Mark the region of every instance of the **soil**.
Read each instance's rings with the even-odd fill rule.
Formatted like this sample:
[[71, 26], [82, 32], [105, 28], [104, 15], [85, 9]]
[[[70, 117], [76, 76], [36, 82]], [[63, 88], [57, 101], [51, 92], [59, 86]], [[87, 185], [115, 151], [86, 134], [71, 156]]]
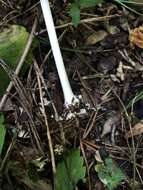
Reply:
[[[143, 188], [143, 153], [142, 144], [143, 146], [142, 130], [137, 134], [133, 131], [131, 137], [127, 137], [127, 135], [137, 123], [141, 123], [143, 118], [143, 102], [142, 98], [143, 78], [143, 51], [136, 41], [141, 40], [142, 45], [143, 37], [143, 33], [140, 27], [143, 21], [143, 15], [138, 15], [121, 5], [113, 1], [105, 1], [95, 7], [81, 10], [81, 23], [76, 27], [70, 24], [65, 25], [65, 23], [70, 23], [71, 19], [68, 13], [68, 7], [70, 2], [67, 0], [55, 0], [51, 1], [51, 7], [61, 50], [64, 62], [71, 86], [75, 95], [81, 97], [79, 106], [71, 107], [68, 111], [64, 105], [64, 98], [47, 34], [40, 4], [40, 2], [35, 0], [30, 1], [26, 0], [19, 1], [15, 0], [9, 1], [0, 1], [0, 22], [1, 30], [6, 26], [13, 24], [24, 25], [29, 33], [36, 17], [38, 22], [35, 33], [36, 47], [33, 51], [33, 63], [24, 76], [17, 77], [18, 87], [14, 81], [14, 86], [9, 94], [7, 102], [2, 111], [5, 117], [5, 123], [7, 130], [4, 149], [0, 158], [0, 163], [4, 163], [0, 176], [0, 189], [5, 190], [11, 189], [22, 190], [38, 189], [36, 190], [52, 189], [54, 178], [52, 172], [52, 166], [50, 156], [49, 141], [47, 137], [48, 127], [50, 131], [51, 139], [55, 153], [56, 164], [62, 159], [64, 154], [73, 148], [79, 148], [84, 159], [84, 164], [87, 170], [86, 180], [78, 183], [76, 188], [80, 190], [106, 190], [107, 188], [101, 181], [95, 169], [99, 156], [103, 163], [109, 155], [125, 175], [126, 179], [119, 184], [116, 190], [138, 190]], [[37, 166], [30, 163], [38, 158], [45, 161], [42, 169], [38, 171], [38, 177], [42, 180], [41, 184], [34, 185], [22, 176], [27, 176], [27, 171], [32, 171], [32, 180], [37, 180]], [[139, 37], [134, 34], [135, 40], [131, 41], [130, 31], [134, 29], [141, 30]], [[97, 18], [105, 16], [103, 20], [91, 21], [91, 18]], [[143, 13], [140, 7], [132, 6], [132, 8]], [[67, 119], [69, 112], [72, 112], [75, 117]], [[42, 111], [41, 96], [44, 103], [45, 112]], [[41, 81], [41, 92], [39, 88], [38, 76]], [[88, 22], [84, 23], [82, 21], [88, 18]], [[39, 68], [38, 75], [35, 68]], [[57, 122], [57, 114], [60, 119]], [[86, 112], [81, 115], [81, 111]]]

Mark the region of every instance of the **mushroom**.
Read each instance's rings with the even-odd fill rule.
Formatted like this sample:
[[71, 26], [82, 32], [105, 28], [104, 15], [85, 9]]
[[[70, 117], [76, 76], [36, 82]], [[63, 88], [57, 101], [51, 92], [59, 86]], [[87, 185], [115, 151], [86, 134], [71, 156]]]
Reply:
[[48, 34], [51, 45], [52, 50], [55, 61], [56, 66], [58, 73], [62, 88], [64, 96], [65, 103], [65, 107], [68, 108], [69, 108], [70, 105], [74, 105], [78, 103], [80, 103], [79, 102], [78, 98], [74, 95], [69, 82], [67, 74], [65, 68], [62, 56], [59, 45], [56, 33], [53, 19], [52, 14], [50, 9], [49, 0], [40, 0], [41, 5], [44, 18]]

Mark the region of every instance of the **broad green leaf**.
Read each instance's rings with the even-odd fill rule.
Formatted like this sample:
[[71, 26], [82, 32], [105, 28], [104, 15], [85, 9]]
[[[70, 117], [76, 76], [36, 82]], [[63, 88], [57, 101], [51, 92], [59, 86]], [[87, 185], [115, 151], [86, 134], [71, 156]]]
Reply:
[[105, 159], [105, 164], [103, 163], [98, 163], [95, 167], [96, 172], [97, 172], [100, 179], [108, 188], [110, 190], [112, 190], [117, 187], [122, 180], [125, 179], [125, 175], [123, 173], [115, 164], [112, 159], [108, 157], [108, 158]]
[[80, 155], [80, 153], [79, 149], [72, 149], [67, 155], [65, 159], [58, 163], [57, 168], [56, 185], [56, 190], [72, 190], [74, 189], [76, 185], [79, 180], [84, 180], [86, 170], [84, 166], [83, 165], [83, 159]]
[[75, 3], [73, 3], [70, 8], [69, 15], [71, 16], [73, 25], [76, 27], [77, 27], [78, 23], [79, 25], [80, 19], [80, 10], [77, 4]]
[[81, 9], [91, 7], [97, 6], [96, 5], [103, 2], [103, 0], [80, 0], [80, 7]]
[[2, 114], [0, 114], [0, 155], [1, 155], [4, 143], [5, 139], [6, 129], [3, 123], [4, 122], [4, 118]]
[[[29, 34], [24, 27], [16, 25], [12, 25], [7, 28], [6, 28], [1, 32], [0, 33], [0, 59], [3, 59], [8, 65], [11, 69], [15, 70], [15, 69], [20, 58], [23, 52], [28, 39]], [[4, 92], [9, 83], [10, 80], [6, 72], [0, 66], [0, 94], [1, 96]]]

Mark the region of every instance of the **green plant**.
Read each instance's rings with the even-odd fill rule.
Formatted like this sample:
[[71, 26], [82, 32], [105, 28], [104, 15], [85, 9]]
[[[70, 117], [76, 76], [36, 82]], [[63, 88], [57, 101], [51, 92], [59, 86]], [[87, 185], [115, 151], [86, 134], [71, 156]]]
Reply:
[[98, 176], [103, 183], [107, 186], [109, 190], [112, 190], [118, 186], [121, 181], [125, 179], [125, 175], [123, 173], [120, 169], [121, 168], [118, 168], [110, 157], [109, 157], [105, 159], [105, 163], [98, 163], [95, 167], [95, 169], [98, 174]]
[[[17, 25], [10, 25], [6, 28], [3, 28], [5, 29], [1, 32], [0, 33], [0, 59], [1, 59], [13, 70], [15, 70], [16, 67], [23, 53], [23, 52], [28, 40], [29, 34], [24, 27]], [[2, 96], [10, 81], [10, 80], [6, 72], [0, 66], [0, 96], [1, 94]], [[31, 51], [30, 54], [29, 53], [28, 58], [26, 64], [24, 64], [22, 69], [22, 73], [26, 72], [25, 71], [29, 66], [32, 56]], [[27, 63], [28, 61], [28, 65]]]
[[4, 123], [3, 125], [4, 119], [4, 117], [2, 113], [0, 115], [0, 155], [1, 155], [4, 143], [5, 139], [6, 129]]
[[126, 105], [126, 109], [127, 109], [131, 107], [137, 102], [143, 99], [143, 91], [142, 91], [138, 93], [137, 93], [133, 99], [129, 101], [130, 102]]
[[[80, 14], [81, 10], [85, 8], [97, 6], [96, 5], [103, 2], [103, 0], [74, 0], [73, 4], [72, 2], [71, 4], [69, 14], [71, 16], [73, 25], [74, 25], [76, 28], [79, 23], [80, 21]], [[113, 0], [117, 3], [136, 14], [141, 15], [143, 15], [142, 13], [136, 10], [133, 6], [141, 6], [143, 5], [142, 1], [136, 0], [133, 1], [129, 0]]]
[[80, 150], [78, 149], [72, 149], [62, 161], [58, 163], [57, 167], [56, 184], [56, 190], [73, 190], [76, 186], [77, 182], [80, 180], [84, 180], [86, 170], [84, 166], [83, 165], [83, 159], [80, 155]]
[[75, 27], [77, 27], [78, 23], [79, 25], [80, 19], [80, 15], [81, 9], [82, 9], [95, 6], [100, 3], [102, 3], [103, 0], [76, 0], [71, 4], [69, 13], [72, 19], [72, 22]]

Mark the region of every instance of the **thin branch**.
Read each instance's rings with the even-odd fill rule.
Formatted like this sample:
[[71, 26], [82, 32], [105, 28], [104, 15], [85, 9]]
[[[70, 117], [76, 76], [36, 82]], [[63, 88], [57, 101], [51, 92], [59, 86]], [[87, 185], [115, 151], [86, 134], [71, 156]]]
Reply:
[[37, 61], [34, 61], [34, 65], [36, 73], [37, 79], [39, 90], [40, 98], [42, 109], [42, 113], [44, 117], [45, 123], [47, 130], [47, 135], [49, 146], [51, 157], [52, 167], [54, 179], [54, 183], [55, 182], [56, 168], [54, 153], [52, 141], [51, 137], [50, 132], [48, 121], [46, 114], [45, 107], [44, 108], [43, 94], [42, 96], [43, 92], [42, 92], [41, 77], [40, 70], [36, 62]]

